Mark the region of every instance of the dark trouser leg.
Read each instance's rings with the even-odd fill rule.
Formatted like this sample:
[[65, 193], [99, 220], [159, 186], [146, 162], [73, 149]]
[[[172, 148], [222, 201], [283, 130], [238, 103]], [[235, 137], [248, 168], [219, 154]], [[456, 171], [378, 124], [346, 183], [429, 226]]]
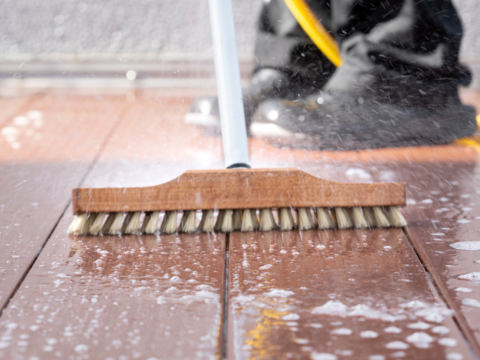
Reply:
[[[321, 88], [330, 77], [335, 69], [333, 65], [314, 44], [299, 25], [287, 7], [283, 0], [272, 0], [263, 6], [258, 22], [258, 29], [255, 50], [255, 71], [265, 68], [274, 68], [283, 72], [299, 85], [299, 90], [291, 90], [297, 92], [307, 93]], [[330, 0], [309, 0], [309, 5], [325, 27], [330, 28]]]
[[[254, 136], [268, 137], [274, 142], [285, 145], [318, 148], [349, 149], [436, 144], [445, 144], [455, 139], [470, 135], [476, 131], [475, 110], [471, 107], [463, 106], [458, 97], [458, 86], [469, 84], [470, 72], [457, 61], [462, 35], [462, 25], [450, 0], [330, 0], [331, 7], [329, 20], [326, 24], [339, 43], [342, 54], [343, 65], [336, 70], [322, 89], [322, 93], [314, 92], [293, 103], [283, 100], [272, 100], [263, 102], [254, 115], [251, 131]], [[293, 24], [283, 32], [273, 26], [274, 17], [270, 17], [272, 28], [266, 28], [279, 45], [284, 38], [283, 56], [281, 62], [271, 60], [266, 53], [257, 61], [258, 67], [267, 64], [287, 72], [294, 70], [304, 74], [311, 79], [315, 79], [315, 69], [296, 62], [293, 49], [309, 43]]]
[[[458, 55], [463, 31], [461, 22], [451, 0], [372, 0], [368, 1], [348, 0], [310, 0], [309, 4], [315, 14], [325, 27], [331, 31], [340, 44], [344, 55], [356, 51], [366, 60], [389, 69], [420, 78], [445, 77], [462, 85], [468, 84], [470, 80], [470, 72], [458, 63]], [[282, 0], [272, 0], [263, 7], [259, 20], [255, 56], [256, 69], [268, 67], [279, 69], [303, 81], [312, 82], [320, 82], [331, 75], [334, 68], [302, 30]]]

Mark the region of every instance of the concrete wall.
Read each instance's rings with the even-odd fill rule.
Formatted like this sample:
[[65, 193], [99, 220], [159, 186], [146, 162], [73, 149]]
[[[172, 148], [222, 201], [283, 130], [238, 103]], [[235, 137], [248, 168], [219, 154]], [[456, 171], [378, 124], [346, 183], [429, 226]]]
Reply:
[[[81, 60], [119, 62], [118, 61], [169, 59], [211, 59], [213, 55], [211, 48], [211, 43], [207, 0], [12, 0], [1, 0], [0, 25], [0, 62], [77, 61]], [[247, 61], [252, 60], [255, 35], [255, 25], [262, 0], [233, 0], [240, 59]], [[461, 59], [473, 64], [480, 59], [480, 21], [476, 18], [480, 11], [480, 0], [453, 0], [465, 24], [465, 37], [462, 46]]]

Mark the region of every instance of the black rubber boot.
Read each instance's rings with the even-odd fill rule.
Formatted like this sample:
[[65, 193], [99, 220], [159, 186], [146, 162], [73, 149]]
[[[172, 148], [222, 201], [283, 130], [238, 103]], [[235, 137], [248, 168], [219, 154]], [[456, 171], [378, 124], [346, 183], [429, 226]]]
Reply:
[[[462, 105], [458, 96], [458, 87], [468, 85], [471, 78], [470, 72], [458, 62], [458, 54], [463, 33], [461, 22], [451, 0], [380, 0], [364, 2], [357, 0], [307, 0], [314, 11], [340, 44], [343, 65], [335, 71], [321, 92], [293, 102], [286, 99], [265, 101], [257, 110], [250, 128], [251, 135], [269, 138], [274, 144], [321, 149], [359, 149], [398, 146], [445, 144], [455, 139], [470, 135], [476, 131], [475, 113], [472, 107]], [[290, 38], [275, 30], [272, 35], [277, 43], [289, 44]], [[270, 24], [274, 24], [282, 7], [275, 3], [277, 12], [266, 12]], [[268, 62], [268, 54], [264, 54], [262, 62]]]
[[419, 67], [416, 74], [402, 72], [386, 67], [381, 63], [372, 61], [372, 49], [376, 46], [360, 36], [350, 43], [346, 42], [342, 46], [348, 50], [342, 54], [344, 65], [338, 69], [322, 91], [299, 101], [281, 100], [270, 100], [263, 103], [255, 113], [250, 129], [251, 134], [256, 137], [266, 138], [276, 145], [316, 149], [326, 149], [341, 150], [422, 145], [447, 144], [453, 140], [473, 134], [477, 129], [474, 107], [462, 105], [458, 96], [458, 86], [462, 78], [461, 74], [455, 77], [441, 77], [435, 72]]

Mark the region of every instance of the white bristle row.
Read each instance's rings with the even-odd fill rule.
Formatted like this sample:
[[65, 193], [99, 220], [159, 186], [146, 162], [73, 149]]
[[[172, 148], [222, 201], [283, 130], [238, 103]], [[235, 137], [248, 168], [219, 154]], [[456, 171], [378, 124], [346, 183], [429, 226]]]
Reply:
[[142, 222], [141, 218], [142, 212], [84, 213], [76, 215], [67, 232], [76, 236], [93, 235], [119, 235], [126, 234], [130, 235], [151, 234], [162, 234], [189, 233], [197, 231], [209, 233], [213, 232], [250, 231], [269, 231], [277, 229], [287, 231], [295, 229], [302, 230], [310, 230], [316, 228], [322, 230], [338, 228], [343, 229], [355, 228], [360, 229], [377, 227], [382, 228], [407, 226], [407, 222], [397, 207], [393, 206], [384, 207], [376, 206], [372, 207], [357, 207], [313, 208], [313, 217], [311, 207], [296, 208], [296, 222], [294, 219], [291, 208], [278, 208], [278, 225], [271, 208], [261, 208], [258, 218], [257, 209], [251, 209], [219, 210], [215, 221], [214, 210], [203, 210], [201, 219], [197, 228], [197, 210], [185, 210], [179, 223], [177, 219], [178, 211], [166, 211], [159, 229], [158, 228], [160, 211], [146, 212]]

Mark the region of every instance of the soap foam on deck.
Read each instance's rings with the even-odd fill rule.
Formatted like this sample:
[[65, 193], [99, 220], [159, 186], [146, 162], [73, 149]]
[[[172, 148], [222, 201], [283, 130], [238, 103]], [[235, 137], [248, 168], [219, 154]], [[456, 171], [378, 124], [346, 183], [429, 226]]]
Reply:
[[365, 304], [359, 304], [350, 307], [337, 300], [329, 300], [324, 305], [316, 307], [312, 310], [312, 314], [318, 314], [343, 317], [363, 317], [369, 319], [375, 319], [392, 322], [397, 320], [414, 319], [417, 317], [421, 317], [428, 321], [438, 323], [443, 321], [446, 316], [450, 316], [454, 313], [442, 304], [429, 304], [419, 301], [413, 301], [400, 305], [400, 307], [395, 309], [375, 309]]

